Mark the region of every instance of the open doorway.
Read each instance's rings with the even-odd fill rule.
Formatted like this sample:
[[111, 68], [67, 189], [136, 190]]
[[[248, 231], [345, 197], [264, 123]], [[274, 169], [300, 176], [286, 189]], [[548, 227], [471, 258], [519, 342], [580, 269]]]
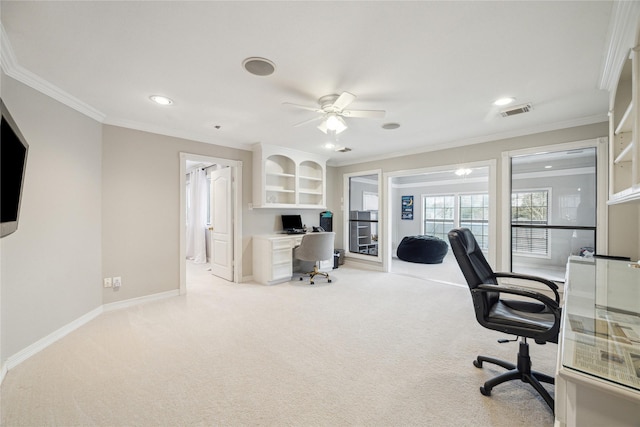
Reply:
[[[213, 277], [213, 275], [238, 283], [242, 275], [241, 231], [242, 227], [241, 214], [242, 162], [238, 161], [185, 153], [180, 153], [180, 294], [187, 292], [187, 261], [189, 265], [189, 273], [196, 273], [201, 279], [204, 270]], [[187, 207], [196, 203], [200, 205], [200, 219], [188, 219]], [[199, 243], [194, 243], [187, 230], [195, 227]], [[192, 170], [200, 171], [191, 175], [187, 174]], [[194, 194], [199, 194], [197, 201]]]
[[606, 177], [607, 147], [606, 139], [595, 139], [503, 153], [504, 205], [504, 217], [511, 227], [503, 235], [503, 246], [510, 249], [503, 252], [503, 266], [513, 272], [536, 275], [562, 283], [565, 278], [567, 261], [570, 256], [585, 257], [606, 253]]
[[385, 271], [443, 282], [462, 285], [466, 283], [450, 249], [440, 263], [432, 264], [417, 262], [408, 262], [397, 257], [397, 249], [403, 238], [414, 236], [434, 236], [448, 243], [447, 235], [450, 229], [458, 227], [466, 227], [472, 230], [481, 243], [486, 256], [491, 264], [495, 266], [496, 254], [496, 176], [496, 162], [492, 160], [461, 165], [453, 165], [417, 170], [402, 171], [385, 174], [386, 196], [385, 205], [386, 213], [385, 230], [388, 237], [385, 247], [384, 264]]

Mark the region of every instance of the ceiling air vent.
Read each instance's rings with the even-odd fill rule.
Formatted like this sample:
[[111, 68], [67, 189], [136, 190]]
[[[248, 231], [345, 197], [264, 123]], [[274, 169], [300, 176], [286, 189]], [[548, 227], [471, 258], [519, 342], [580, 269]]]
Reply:
[[517, 106], [512, 107], [508, 109], [501, 110], [500, 113], [503, 117], [506, 117], [515, 115], [531, 111], [532, 107], [531, 103], [526, 103], [528, 104], [524, 104]]
[[334, 150], [337, 152], [348, 152], [352, 151], [352, 149], [347, 147], [338, 147]]

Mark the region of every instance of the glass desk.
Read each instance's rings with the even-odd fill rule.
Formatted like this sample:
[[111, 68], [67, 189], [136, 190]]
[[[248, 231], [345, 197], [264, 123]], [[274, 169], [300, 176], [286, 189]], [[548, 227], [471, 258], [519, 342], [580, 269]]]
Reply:
[[640, 265], [626, 261], [573, 257], [569, 258], [561, 332], [560, 337], [556, 381], [556, 426], [579, 425], [640, 426]]

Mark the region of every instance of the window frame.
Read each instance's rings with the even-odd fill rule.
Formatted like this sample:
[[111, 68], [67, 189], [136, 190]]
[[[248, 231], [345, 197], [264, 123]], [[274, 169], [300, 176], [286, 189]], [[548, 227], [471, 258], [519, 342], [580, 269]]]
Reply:
[[[345, 253], [345, 257], [380, 263], [382, 262], [382, 251], [384, 240], [384, 234], [382, 228], [382, 218], [383, 212], [382, 199], [382, 169], [369, 170], [343, 174], [343, 201], [344, 205], [343, 214], [343, 245]], [[372, 175], [377, 175], [378, 202], [377, 219], [371, 221], [377, 223], [377, 249], [375, 254], [366, 254], [350, 251], [350, 225], [352, 221], [350, 217], [351, 207], [351, 178]], [[363, 199], [365, 192], [363, 190]], [[368, 191], [369, 194], [373, 192]]]

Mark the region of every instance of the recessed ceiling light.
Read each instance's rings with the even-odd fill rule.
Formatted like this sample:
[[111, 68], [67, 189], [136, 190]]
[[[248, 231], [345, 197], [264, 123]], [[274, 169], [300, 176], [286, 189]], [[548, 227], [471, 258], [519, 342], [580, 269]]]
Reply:
[[505, 98], [500, 98], [495, 101], [494, 101], [493, 105], [498, 106], [503, 106], [508, 105], [515, 101], [515, 99], [511, 97], [503, 97]]
[[275, 64], [271, 61], [267, 59], [258, 57], [249, 57], [244, 60], [242, 64], [246, 71], [254, 75], [261, 76], [267, 76], [272, 74], [275, 70]]
[[547, 165], [543, 167], [546, 169], [551, 169], [552, 167], [552, 165]]
[[330, 150], [335, 148], [337, 146], [334, 143], [328, 142], [324, 145], [324, 149], [325, 148]]
[[398, 123], [386, 123], [382, 125], [382, 128], [388, 130], [392, 130], [396, 129], [400, 127], [400, 124]]
[[173, 104], [173, 100], [164, 96], [158, 95], [153, 95], [149, 97], [152, 101], [160, 105], [164, 105], [165, 106]]

